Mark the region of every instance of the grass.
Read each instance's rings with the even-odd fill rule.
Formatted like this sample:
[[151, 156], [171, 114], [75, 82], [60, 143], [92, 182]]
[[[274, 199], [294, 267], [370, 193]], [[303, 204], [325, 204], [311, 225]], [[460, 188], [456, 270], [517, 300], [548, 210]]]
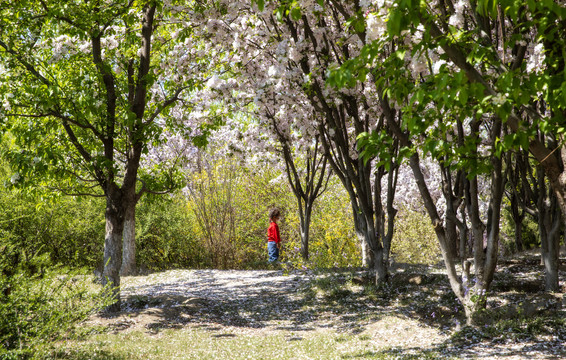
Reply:
[[[563, 356], [566, 336], [566, 319], [560, 295], [541, 292], [539, 285], [535, 286], [536, 269], [521, 262], [521, 269], [513, 263], [501, 263], [494, 284], [495, 291], [490, 295], [490, 304], [485, 311], [485, 325], [477, 327], [462, 326], [465, 320], [462, 311], [449, 287], [446, 277], [433, 268], [416, 268], [396, 273], [389, 285], [377, 287], [370, 282], [360, 282], [358, 273], [349, 272], [322, 273], [300, 284], [294, 291], [294, 295], [273, 293], [278, 303], [290, 306], [290, 310], [272, 308], [247, 301], [245, 307], [240, 303], [225, 300], [191, 303], [179, 313], [199, 321], [185, 322], [164, 316], [154, 320], [161, 325], [157, 329], [140, 327], [139, 317], [131, 317], [138, 327], [86, 334], [79, 340], [60, 343], [42, 358], [78, 360], [95, 359], [125, 360], [150, 359], [370, 359], [390, 360], [480, 358], [516, 355], [520, 358]], [[133, 309], [156, 305], [157, 298], [133, 295], [129, 300]], [[229, 320], [254, 317], [254, 322], [237, 323]], [[159, 312], [165, 311], [164, 303], [158, 303]], [[145, 313], [133, 311], [137, 315]]]
[[215, 359], [327, 359], [440, 359], [440, 355], [433, 351], [421, 351], [411, 354], [392, 349], [379, 350], [374, 347], [369, 336], [359, 336], [351, 334], [338, 334], [327, 330], [314, 333], [307, 333], [284, 331], [268, 334], [244, 334], [237, 332], [224, 332], [195, 328], [186, 328], [182, 330], [167, 330], [155, 337], [139, 331], [126, 333], [96, 335], [87, 341], [62, 344], [44, 358], [53, 359], [84, 360], [90, 359], [97, 360], [107, 359], [114, 360], [126, 359], [130, 360], [145, 359], [163, 360], [180, 359], [210, 360]]

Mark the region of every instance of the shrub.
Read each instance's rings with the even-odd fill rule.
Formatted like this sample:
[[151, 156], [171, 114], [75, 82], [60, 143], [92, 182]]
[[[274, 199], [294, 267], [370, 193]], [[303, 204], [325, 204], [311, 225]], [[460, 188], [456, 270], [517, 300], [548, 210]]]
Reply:
[[71, 336], [76, 325], [94, 312], [109, 304], [110, 298], [106, 298], [101, 288], [92, 284], [92, 280], [79, 271], [69, 271], [59, 267], [51, 266], [48, 254], [28, 258], [26, 263], [14, 263], [14, 260], [22, 257], [19, 249], [11, 243], [12, 237], [4, 232], [0, 234], [0, 305], [0, 359], [16, 359], [29, 358], [40, 352], [45, 351], [50, 343], [63, 337]]
[[316, 200], [311, 221], [309, 245], [309, 259], [306, 263], [301, 257], [300, 251], [301, 245], [298, 212], [295, 208], [289, 216], [289, 223], [292, 227], [292, 232], [286, 247], [289, 259], [295, 267], [322, 268], [331, 268], [352, 266], [356, 267], [361, 265], [361, 251], [357, 237], [354, 231], [350, 201], [348, 195], [343, 189], [341, 184], [335, 179], [329, 185], [328, 189]]
[[102, 261], [105, 225], [104, 220], [104, 204], [97, 198], [52, 197], [44, 200], [39, 194], [28, 194], [15, 190], [10, 190], [5, 188], [0, 191], [0, 207], [8, 210], [0, 213], [0, 229], [9, 234], [11, 238], [10, 242], [18, 247], [23, 260], [32, 257], [47, 254], [53, 263], [63, 263], [69, 266], [80, 267], [86, 266], [92, 268]]
[[433, 228], [428, 217], [417, 211], [409, 209], [403, 208], [398, 211], [396, 219], [391, 249], [391, 256], [395, 261], [413, 264], [433, 264], [440, 260], [440, 252], [437, 239]]
[[152, 270], [160, 270], [172, 268], [202, 268], [210, 265], [196, 234], [196, 221], [187, 208], [185, 199], [178, 194], [173, 195], [149, 195], [142, 198], [136, 209], [136, 259], [139, 266]]

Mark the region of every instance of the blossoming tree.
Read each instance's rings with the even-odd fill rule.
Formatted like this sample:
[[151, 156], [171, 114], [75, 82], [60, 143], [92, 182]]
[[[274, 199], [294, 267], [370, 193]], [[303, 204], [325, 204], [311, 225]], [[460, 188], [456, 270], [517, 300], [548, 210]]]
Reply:
[[[354, 216], [355, 229], [363, 247], [367, 249], [366, 264], [376, 270], [376, 282], [387, 281], [389, 248], [391, 231], [395, 215], [393, 203], [394, 190], [388, 192], [391, 206], [387, 206], [389, 226], [385, 226], [385, 216], [381, 209], [381, 180], [385, 174], [390, 174], [388, 188], [395, 189], [397, 168], [394, 164], [394, 155], [379, 160], [380, 171], [373, 166], [377, 163], [360, 158], [357, 143], [357, 136], [365, 131], [384, 129], [375, 88], [371, 82], [350, 89], [340, 90], [325, 84], [328, 71], [359, 53], [365, 39], [365, 32], [353, 22], [360, 9], [356, 2], [345, 3], [325, 2], [270, 2], [263, 4], [262, 22], [271, 36], [270, 41], [279, 47], [276, 66], [284, 75], [286, 85], [308, 103], [314, 116], [300, 118], [304, 128], [316, 128], [328, 162], [349, 193]], [[391, 153], [395, 153], [396, 142], [390, 142]]]
[[[404, 148], [439, 240], [453, 290], [463, 304], [470, 323], [485, 305], [487, 293], [494, 273], [497, 257], [503, 178], [502, 153], [520, 146], [530, 150], [548, 175], [558, 198], [564, 199], [564, 186], [561, 182], [562, 170], [560, 140], [563, 136], [563, 103], [554, 96], [561, 92], [561, 82], [552, 80], [552, 76], [563, 72], [561, 56], [556, 50], [563, 36], [558, 36], [564, 27], [554, 25], [563, 23], [564, 9], [553, 3], [474, 2], [460, 1], [454, 4], [443, 2], [425, 3], [407, 0], [368, 2], [367, 30], [376, 39], [361, 52], [366, 55], [344, 65], [335, 77], [364, 79], [368, 73], [379, 81], [391, 84], [383, 96], [391, 97], [398, 105], [397, 109], [383, 108], [388, 112], [400, 110], [402, 122], [389, 121], [389, 125]], [[429, 187], [422, 175], [420, 156], [428, 154], [437, 160], [443, 174], [444, 218], [432, 199]], [[458, 233], [465, 234], [469, 222], [473, 241], [474, 275], [470, 277], [470, 263], [464, 261], [460, 277], [456, 272], [455, 259], [450, 250]], [[486, 212], [481, 211], [480, 185], [483, 178], [489, 182], [489, 205]], [[547, 49], [547, 71], [540, 67], [540, 38]], [[363, 140], [376, 152], [381, 151], [376, 133]], [[386, 62], [378, 63], [378, 55], [390, 51]]]
[[[192, 107], [191, 92], [207, 80], [207, 74], [212, 63], [205, 55], [205, 44], [200, 36], [207, 31], [202, 28], [204, 5], [177, 1], [82, 1], [71, 3], [43, 0], [4, 3], [0, 4], [1, 19], [0, 48], [2, 112], [2, 125], [11, 135], [17, 145], [9, 156], [18, 171], [13, 181], [23, 184], [35, 182], [70, 194], [104, 196], [106, 200], [106, 229], [104, 255], [103, 283], [111, 285], [117, 301], [109, 310], [119, 310], [120, 269], [122, 265], [122, 240], [126, 218], [133, 218], [136, 203], [145, 192], [160, 192], [171, 186], [174, 170], [166, 163], [147, 160], [149, 147], [167, 139], [161, 135], [164, 129], [180, 128], [183, 117], [172, 111], [174, 105], [183, 105], [187, 114]], [[141, 168], [143, 158], [151, 167]]]

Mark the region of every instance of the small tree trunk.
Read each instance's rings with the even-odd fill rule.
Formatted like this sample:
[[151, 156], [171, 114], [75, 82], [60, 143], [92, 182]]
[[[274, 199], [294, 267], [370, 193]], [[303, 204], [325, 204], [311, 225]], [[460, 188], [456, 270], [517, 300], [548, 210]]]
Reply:
[[301, 255], [304, 260], [308, 260], [309, 256], [309, 235], [313, 204], [316, 197], [311, 197], [306, 200], [299, 196], [297, 196], [299, 211], [300, 226], [299, 230], [301, 239], [301, 250], [300, 248]]
[[355, 231], [362, 245], [362, 249], [366, 250], [369, 255], [366, 264], [367, 268], [372, 271], [375, 271], [375, 280], [376, 286], [388, 282], [388, 265], [384, 260], [384, 249], [377, 237], [373, 222], [373, 218], [368, 219], [362, 214], [354, 215], [356, 224]]
[[559, 266], [558, 247], [559, 241], [555, 241], [559, 239], [556, 235], [552, 238], [547, 238], [546, 248], [543, 252], [542, 256], [545, 270], [545, 291], [557, 292], [560, 290], [559, 281], [558, 270]]
[[536, 204], [537, 208], [537, 213], [538, 227], [541, 239], [541, 264], [544, 265], [545, 273], [545, 289], [548, 291], [559, 291], [558, 269], [559, 261], [559, 251], [560, 229], [562, 222], [561, 211], [559, 205], [559, 200], [555, 193], [547, 186], [547, 175], [540, 166], [537, 170], [538, 196]]
[[515, 239], [516, 249], [518, 252], [522, 252], [523, 250], [522, 230], [523, 226], [522, 225], [522, 218], [515, 222], [515, 232], [514, 237]]
[[385, 258], [385, 249], [381, 247], [372, 252], [374, 255], [373, 259], [374, 263], [374, 270], [376, 275], [375, 280], [375, 284], [378, 286], [387, 283], [389, 279], [388, 264]]
[[122, 263], [120, 272], [122, 276], [126, 276], [135, 275], [137, 271], [136, 264], [136, 254], [135, 231], [135, 209], [136, 205], [135, 203], [131, 203], [126, 210], [124, 225], [123, 238]]
[[301, 216], [300, 223], [301, 248], [301, 255], [304, 260], [308, 260], [309, 256], [309, 235], [311, 218], [312, 210], [312, 203], [310, 204], [307, 203], [304, 213], [304, 216]]
[[462, 263], [467, 259], [469, 255], [468, 246], [469, 230], [467, 224], [465, 208], [465, 203], [463, 202], [460, 208], [461, 212], [462, 223], [459, 229], [459, 253], [460, 259]]
[[517, 197], [515, 189], [514, 188], [511, 197], [511, 205], [512, 215], [514, 223], [515, 232], [514, 237], [516, 247], [516, 251], [520, 252], [523, 251], [522, 230], [522, 222], [524, 218], [524, 212], [522, 213], [519, 212], [518, 195]]

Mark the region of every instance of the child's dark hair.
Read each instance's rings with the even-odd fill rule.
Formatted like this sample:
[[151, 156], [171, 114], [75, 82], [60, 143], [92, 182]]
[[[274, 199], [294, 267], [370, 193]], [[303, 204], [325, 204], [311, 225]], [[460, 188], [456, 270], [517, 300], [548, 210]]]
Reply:
[[278, 208], [274, 208], [270, 210], [269, 216], [270, 220], [272, 220], [279, 217], [280, 215], [280, 210]]

